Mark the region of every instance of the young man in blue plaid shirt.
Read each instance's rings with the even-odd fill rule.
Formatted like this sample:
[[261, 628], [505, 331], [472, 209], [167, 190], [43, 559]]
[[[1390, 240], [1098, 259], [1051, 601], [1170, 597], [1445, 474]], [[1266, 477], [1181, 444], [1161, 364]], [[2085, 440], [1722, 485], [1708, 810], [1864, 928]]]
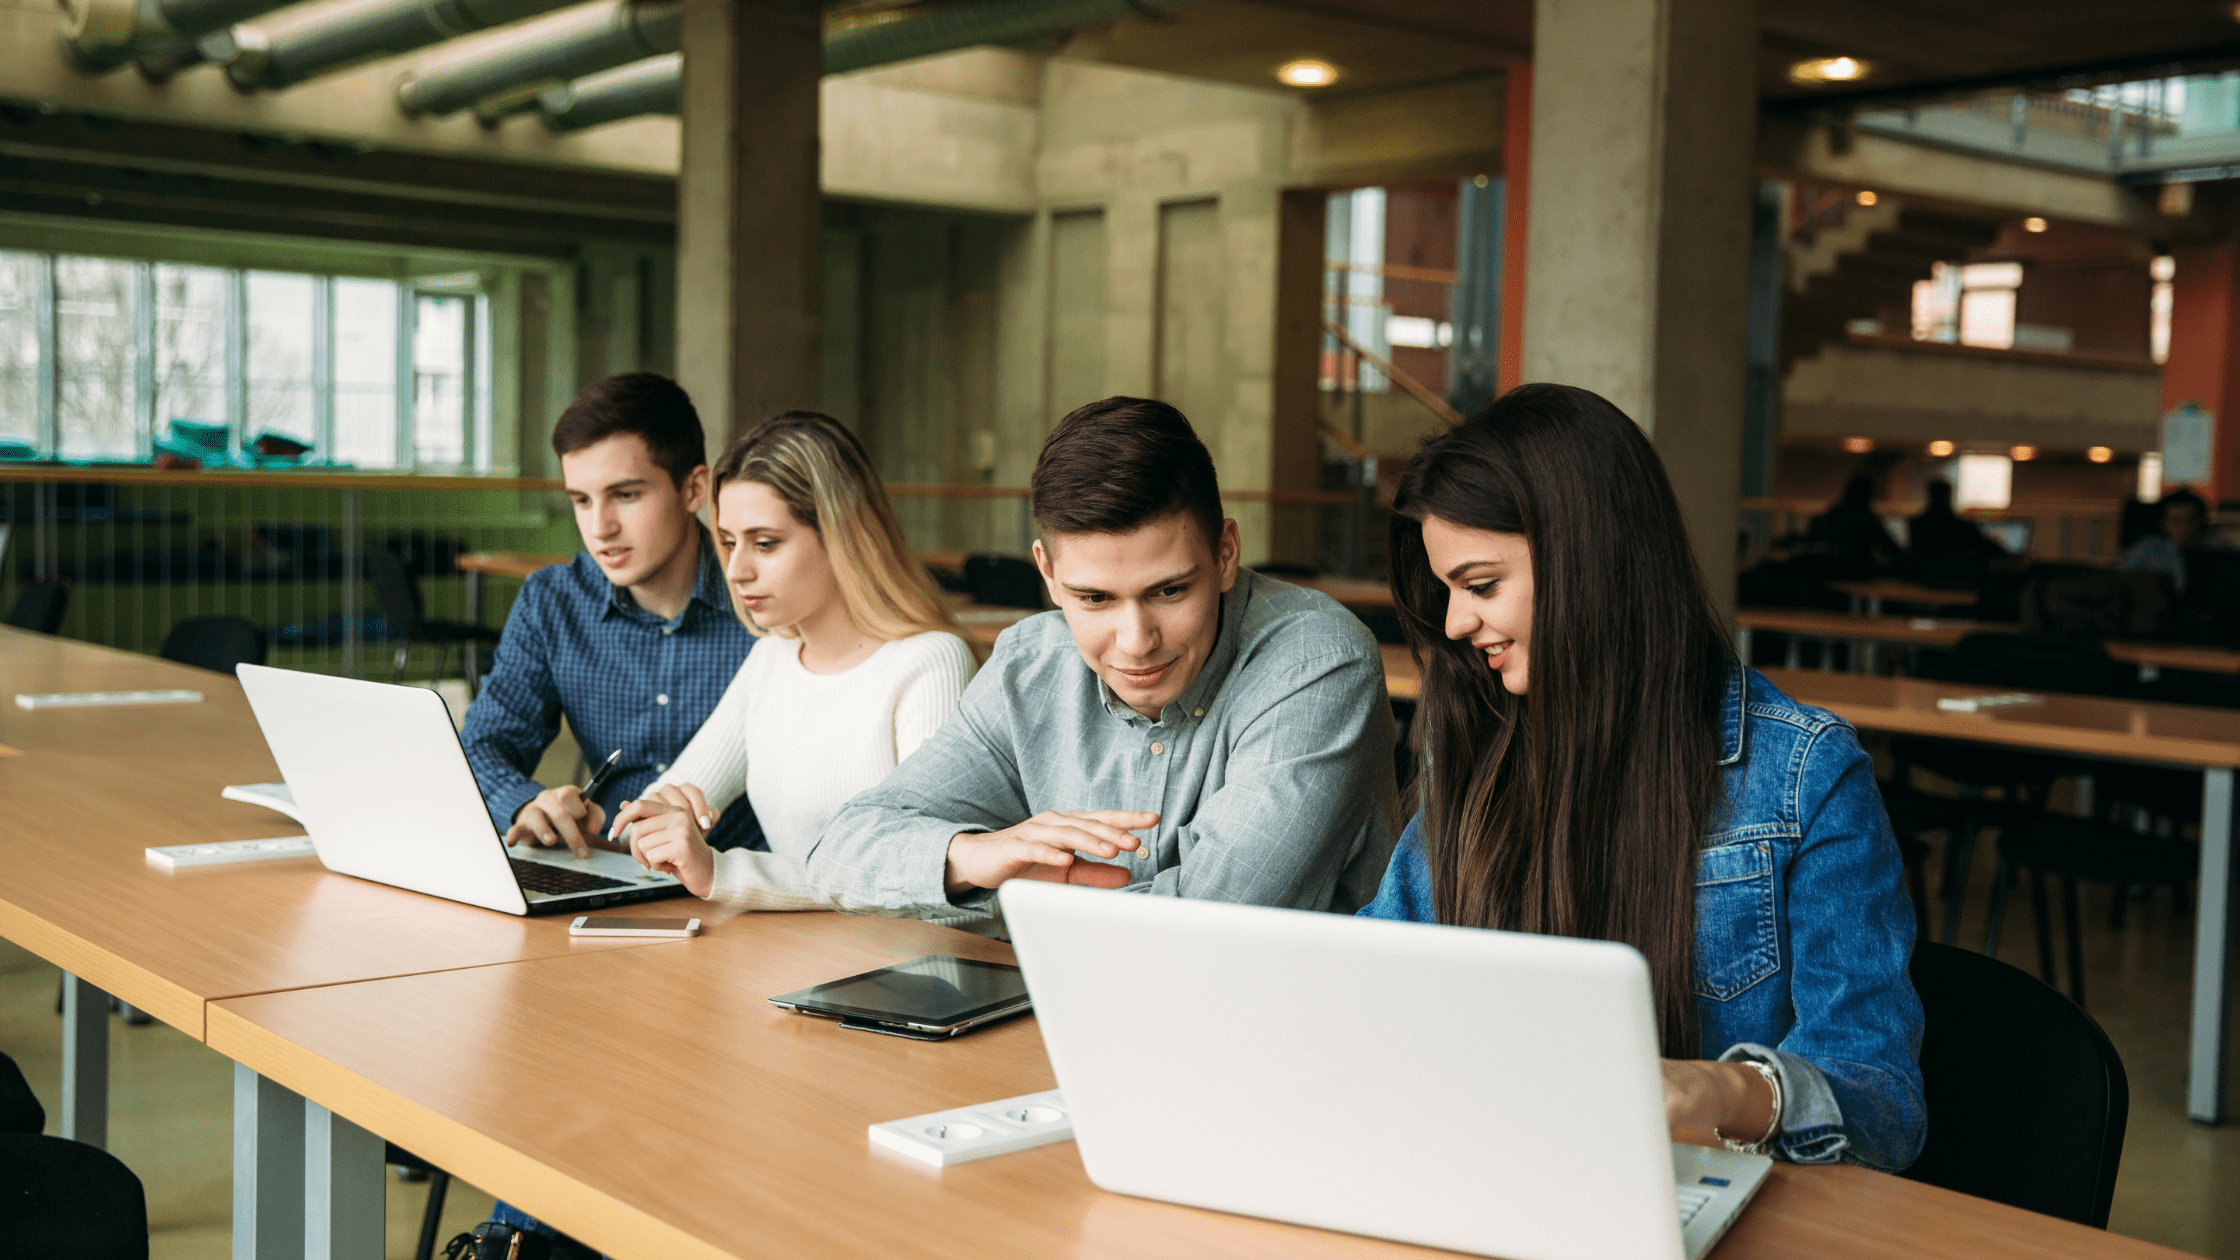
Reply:
[[[559, 418], [552, 439], [585, 548], [568, 565], [545, 568], [528, 578], [508, 618], [489, 678], [467, 715], [461, 739], [493, 819], [511, 844], [564, 845], [582, 857], [621, 802], [633, 799], [673, 761], [708, 717], [754, 642], [732, 610], [720, 559], [696, 515], [709, 496], [703, 427], [685, 391], [663, 376], [632, 372], [589, 385]], [[531, 777], [564, 716], [586, 759], [595, 767], [618, 750], [622, 756], [595, 800], [586, 800], [574, 784], [545, 788]], [[726, 812], [708, 842], [718, 849], [752, 843], [760, 834], [749, 809]]]

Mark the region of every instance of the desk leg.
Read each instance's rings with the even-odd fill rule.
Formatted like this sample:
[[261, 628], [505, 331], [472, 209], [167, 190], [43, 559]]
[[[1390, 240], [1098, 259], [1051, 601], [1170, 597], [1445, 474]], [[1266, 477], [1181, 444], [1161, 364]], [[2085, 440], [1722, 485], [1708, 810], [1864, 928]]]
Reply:
[[466, 622], [470, 625], [480, 625], [482, 573], [472, 570], [465, 573]]
[[2201, 860], [2197, 905], [2197, 930], [2188, 1079], [2188, 1115], [2197, 1122], [2214, 1124], [2221, 1121], [2223, 1072], [2227, 1043], [2227, 1005], [2229, 984], [2230, 902], [2232, 887], [2232, 838], [2234, 807], [2234, 771], [2230, 768], [2205, 768], [2204, 775]]
[[280, 1260], [301, 1256], [304, 1242], [304, 1102], [297, 1094], [237, 1063], [234, 1078], [233, 1260]]
[[110, 996], [74, 975], [64, 973], [64, 992], [61, 1136], [105, 1149], [108, 1105], [108, 1048]]
[[308, 1100], [304, 1104], [304, 1213], [303, 1260], [383, 1260], [385, 1253], [385, 1144], [382, 1138]]

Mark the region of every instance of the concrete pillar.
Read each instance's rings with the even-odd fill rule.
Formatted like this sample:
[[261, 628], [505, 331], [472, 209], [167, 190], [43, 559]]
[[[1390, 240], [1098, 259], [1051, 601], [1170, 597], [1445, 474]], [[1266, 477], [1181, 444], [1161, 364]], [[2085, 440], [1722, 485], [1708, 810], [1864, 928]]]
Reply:
[[777, 410], [816, 406], [820, 392], [820, 294], [819, 87], [823, 70], [820, 0], [686, 0], [682, 17], [681, 162], [678, 182], [677, 377], [696, 402], [713, 452], [737, 432]]
[[1757, 46], [1756, 7], [1752, 0], [1537, 0], [1535, 23], [1522, 378], [1578, 385], [1606, 396], [1644, 427], [1664, 459], [1713, 596], [1722, 608], [1732, 608], [1744, 405]]
[[[2230, 240], [2175, 249], [2170, 340], [2163, 375], [2163, 411], [2171, 410], [2189, 400], [2199, 404], [2213, 420], [2209, 485], [2194, 487], [2213, 504], [2240, 493], [2240, 242]], [[2166, 472], [2165, 488], [2177, 488]]]

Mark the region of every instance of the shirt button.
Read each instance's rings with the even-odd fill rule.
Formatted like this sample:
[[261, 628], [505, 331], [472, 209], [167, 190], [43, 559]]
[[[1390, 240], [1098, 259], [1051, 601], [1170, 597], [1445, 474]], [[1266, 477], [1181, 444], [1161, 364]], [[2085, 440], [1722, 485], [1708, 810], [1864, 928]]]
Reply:
[[657, 772], [666, 772], [669, 763], [661, 762], [656, 764], [656, 768]]
[[675, 631], [675, 627], [666, 626], [661, 628], [661, 633], [665, 635], [672, 635]]
[[658, 694], [655, 701], [659, 705], [667, 705], [670, 698], [665, 694]]
[[1202, 707], [1198, 707], [1193, 710], [1193, 717], [1203, 717], [1206, 710]]
[[1161, 755], [1164, 751], [1164, 743], [1154, 741], [1150, 746], [1150, 750], [1153, 755]]

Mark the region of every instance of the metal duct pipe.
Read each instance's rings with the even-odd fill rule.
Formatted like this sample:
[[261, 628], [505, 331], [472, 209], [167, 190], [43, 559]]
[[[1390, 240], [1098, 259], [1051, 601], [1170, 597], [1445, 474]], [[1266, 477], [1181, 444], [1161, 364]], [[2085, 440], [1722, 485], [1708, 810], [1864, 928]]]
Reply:
[[675, 52], [680, 46], [679, 0], [595, 0], [489, 36], [438, 51], [422, 61], [397, 88], [398, 103], [409, 112], [443, 116], [500, 95], [513, 95], [529, 85], [553, 86], [648, 57]]
[[59, 40], [62, 53], [76, 69], [101, 75], [133, 62], [161, 61], [172, 70], [201, 60], [194, 43], [201, 37], [276, 9], [288, 0], [63, 0]]
[[324, 0], [291, 8], [263, 23], [236, 26], [202, 41], [204, 56], [223, 63], [230, 78], [244, 88], [284, 88], [366, 58], [404, 53], [435, 43], [559, 8], [561, 0]]
[[[853, 24], [829, 27], [824, 39], [824, 72], [840, 73], [982, 44], [1015, 42], [1054, 34], [1085, 25], [1187, 7], [1201, 0], [992, 0], [979, 4], [939, 8], [898, 17], [893, 10]], [[622, 68], [633, 72], [625, 81], [604, 75], [578, 81], [546, 94], [540, 103], [547, 125], [558, 132], [579, 130], [639, 114], [676, 112], [680, 96], [682, 59], [659, 58]]]

